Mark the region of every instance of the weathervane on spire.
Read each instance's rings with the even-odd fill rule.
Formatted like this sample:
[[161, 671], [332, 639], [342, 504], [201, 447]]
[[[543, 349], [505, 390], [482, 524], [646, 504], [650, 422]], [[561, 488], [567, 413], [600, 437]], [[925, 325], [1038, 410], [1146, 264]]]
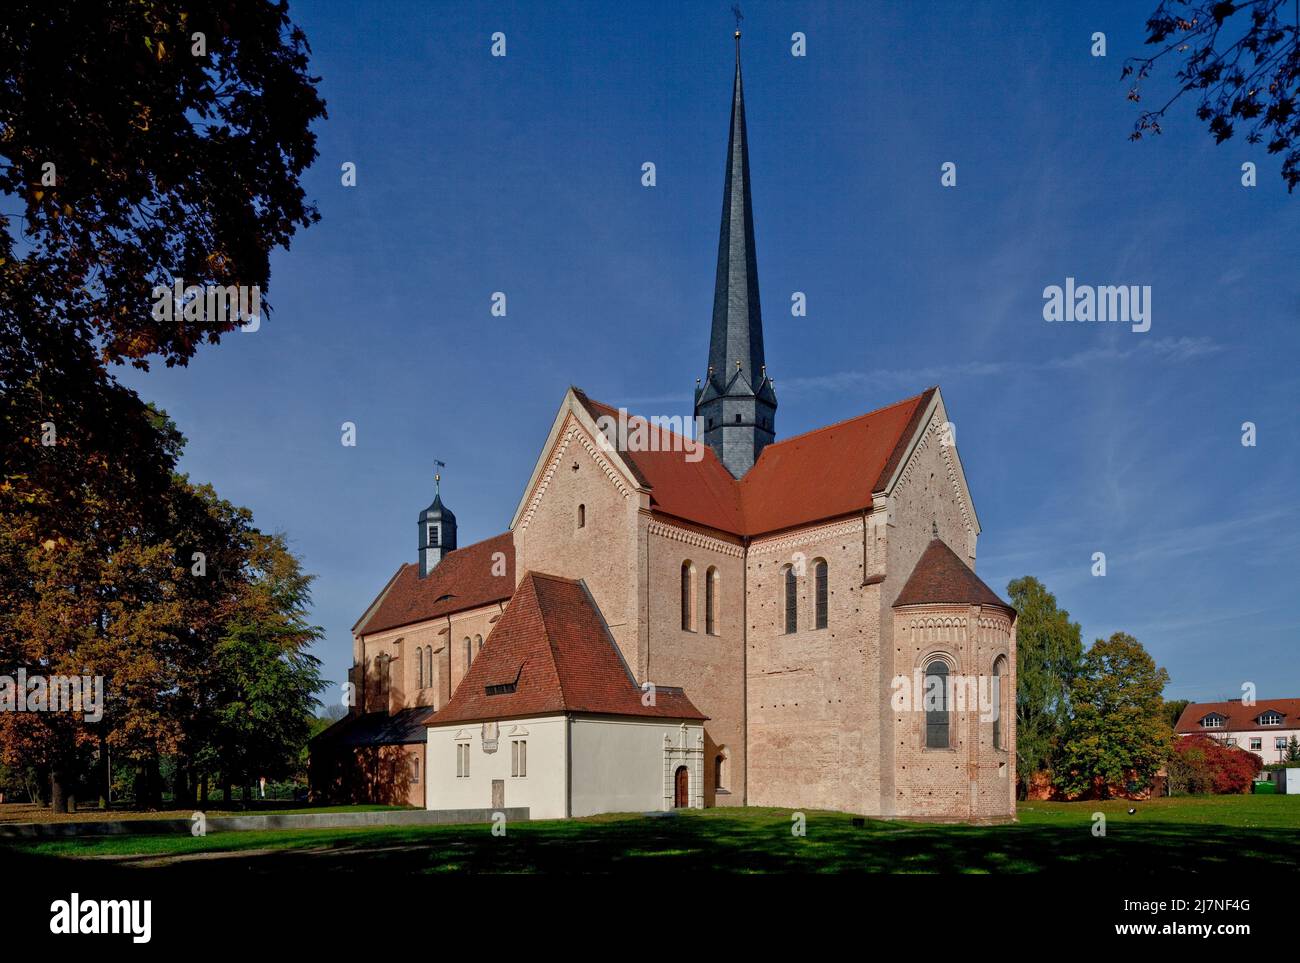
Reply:
[[434, 459], [435, 469], [435, 495], [440, 494], [440, 481], [441, 475], [439, 469], [445, 468], [446, 464], [438, 459]]
[[741, 22], [744, 18], [740, 8], [738, 4], [733, 4], [731, 10], [736, 22], [736, 36], [740, 37], [740, 26]]

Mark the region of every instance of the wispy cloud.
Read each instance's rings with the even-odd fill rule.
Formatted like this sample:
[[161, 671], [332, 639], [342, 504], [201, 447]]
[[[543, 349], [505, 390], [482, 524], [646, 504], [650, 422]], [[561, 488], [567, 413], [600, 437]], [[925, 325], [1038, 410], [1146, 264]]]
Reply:
[[1175, 338], [1138, 339], [1129, 347], [1111, 345], [1092, 348], [1064, 356], [1037, 362], [1014, 361], [968, 362], [907, 369], [876, 369], [869, 371], [848, 371], [782, 379], [779, 386], [784, 393], [854, 391], [891, 386], [912, 386], [966, 378], [1001, 377], [1016, 374], [1087, 370], [1100, 365], [1147, 359], [1158, 363], [1181, 364], [1213, 355], [1225, 350], [1224, 346], [1207, 337], [1181, 337]]

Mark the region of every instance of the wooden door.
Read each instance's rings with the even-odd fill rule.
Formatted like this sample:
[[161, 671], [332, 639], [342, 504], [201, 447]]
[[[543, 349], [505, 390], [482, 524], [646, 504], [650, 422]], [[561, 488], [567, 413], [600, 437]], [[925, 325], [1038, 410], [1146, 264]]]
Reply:
[[675, 808], [688, 808], [690, 804], [689, 797], [689, 776], [687, 767], [683, 765], [678, 767], [675, 773], [675, 793], [674, 804]]
[[504, 780], [498, 779], [492, 780], [492, 800], [491, 805], [493, 809], [502, 809], [505, 807], [504, 796]]

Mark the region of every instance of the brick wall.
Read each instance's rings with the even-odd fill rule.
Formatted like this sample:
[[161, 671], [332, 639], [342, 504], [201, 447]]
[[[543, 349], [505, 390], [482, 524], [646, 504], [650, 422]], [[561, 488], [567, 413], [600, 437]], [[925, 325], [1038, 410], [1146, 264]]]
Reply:
[[[864, 572], [872, 565], [871, 525], [857, 518], [752, 542], [747, 562], [749, 590], [747, 653], [748, 661], [749, 802], [754, 805], [795, 806], [877, 812], [880, 787], [879, 731], [882, 719], [873, 681], [879, 674], [879, 607], [876, 586], [864, 585]], [[817, 630], [814, 623], [815, 563], [825, 558], [828, 568], [828, 627]], [[798, 626], [794, 634], [785, 633], [785, 585], [783, 572], [787, 565], [796, 567]]]
[[[705, 722], [704, 779], [706, 806], [744, 804], [745, 771], [743, 642], [744, 572], [741, 540], [647, 515], [642, 516], [643, 569], [648, 572], [648, 610], [647, 679], [658, 684], [682, 686], [695, 705], [710, 718]], [[683, 630], [681, 608], [682, 564], [688, 560], [694, 565], [695, 630]], [[718, 570], [715, 634], [707, 633], [706, 582], [710, 569]], [[717, 792], [714, 760], [724, 749], [727, 759], [724, 793]]]
[[[445, 705], [466, 671], [464, 640], [470, 638], [472, 654], [477, 655], [479, 638], [486, 639], [503, 609], [502, 604], [494, 603], [453, 615], [365, 636], [359, 640], [357, 647], [364, 655], [366, 674], [362, 710], [368, 712], [385, 711], [392, 713], [411, 707]], [[433, 677], [426, 673], [422, 687], [418, 652], [428, 646], [433, 648]], [[381, 659], [384, 655], [390, 659], [388, 692], [385, 700]]]

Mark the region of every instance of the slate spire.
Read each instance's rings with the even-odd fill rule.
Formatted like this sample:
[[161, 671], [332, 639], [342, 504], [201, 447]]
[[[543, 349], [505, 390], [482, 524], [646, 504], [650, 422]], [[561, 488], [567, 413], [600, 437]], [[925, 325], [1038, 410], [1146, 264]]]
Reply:
[[708, 374], [696, 392], [696, 415], [704, 419], [705, 439], [734, 477], [743, 476], [774, 437], [774, 417], [777, 403], [772, 384], [766, 373], [756, 258], [740, 50], [740, 32], [735, 32], [736, 58], [710, 341]]

